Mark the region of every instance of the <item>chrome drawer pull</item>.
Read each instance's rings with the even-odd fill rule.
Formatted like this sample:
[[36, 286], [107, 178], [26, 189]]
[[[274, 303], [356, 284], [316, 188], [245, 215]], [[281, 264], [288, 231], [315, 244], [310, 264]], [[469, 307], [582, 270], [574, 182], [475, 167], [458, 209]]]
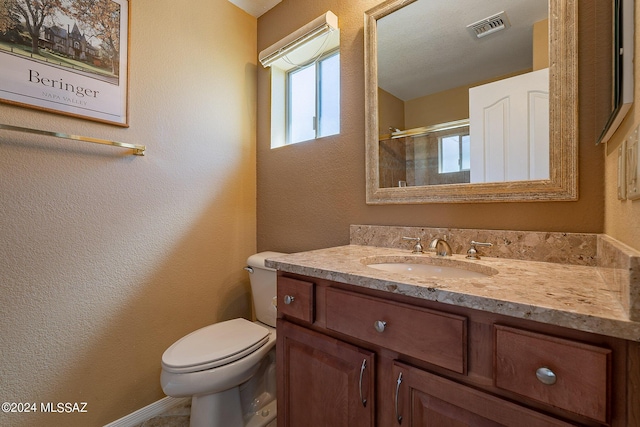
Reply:
[[284, 297], [284, 302], [286, 305], [290, 305], [295, 300], [294, 296], [286, 295]]
[[377, 332], [381, 333], [384, 332], [387, 322], [379, 320], [376, 320], [374, 324], [374, 328], [375, 328]]
[[536, 370], [536, 376], [538, 380], [544, 384], [548, 385], [552, 385], [556, 383], [557, 378], [555, 373], [550, 369], [546, 367], [541, 367]]
[[399, 391], [400, 386], [402, 382], [402, 372], [400, 372], [397, 381], [395, 395], [395, 413], [398, 424], [401, 424], [403, 417], [399, 413], [398, 409]]
[[361, 403], [363, 404], [363, 407], [366, 407], [367, 400], [363, 397], [362, 387], [362, 383], [364, 371], [366, 367], [366, 359], [363, 359], [363, 360], [360, 371], [359, 384], [359, 391]]

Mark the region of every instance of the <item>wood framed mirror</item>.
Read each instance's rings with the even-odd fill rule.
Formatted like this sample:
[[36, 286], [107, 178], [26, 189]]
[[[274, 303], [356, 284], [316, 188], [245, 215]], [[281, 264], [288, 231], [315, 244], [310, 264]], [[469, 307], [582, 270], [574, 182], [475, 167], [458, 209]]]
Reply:
[[[396, 185], [381, 184], [380, 158], [382, 134], [379, 123], [380, 106], [379, 101], [378, 59], [379, 52], [378, 21], [416, 3], [430, 0], [389, 0], [365, 12], [365, 70], [366, 158], [366, 204], [409, 204], [432, 203], [501, 202], [566, 201], [578, 200], [578, 46], [577, 42], [578, 26], [578, 0], [549, 0], [548, 5], [548, 138], [548, 179], [526, 179], [486, 182], [437, 183], [433, 185], [422, 185], [417, 179], [407, 184], [407, 179], [398, 179]], [[391, 128], [387, 137], [410, 138], [412, 133], [434, 134], [430, 126], [403, 131]], [[446, 122], [435, 126], [439, 132], [449, 132]], [[460, 8], [458, 1], [445, 2], [449, 7]], [[438, 40], [424, 40], [425, 44], [438, 42]]]

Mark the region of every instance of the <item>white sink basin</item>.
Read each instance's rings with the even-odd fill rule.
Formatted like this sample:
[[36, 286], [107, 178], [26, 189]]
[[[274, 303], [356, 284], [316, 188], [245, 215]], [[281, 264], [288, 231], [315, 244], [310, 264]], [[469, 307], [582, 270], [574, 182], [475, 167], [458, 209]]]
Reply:
[[461, 278], [473, 278], [486, 277], [489, 275], [483, 273], [459, 268], [443, 266], [409, 263], [382, 263], [378, 264], [369, 264], [368, 266], [376, 269], [396, 273], [406, 274], [425, 277], [438, 277]]
[[421, 257], [415, 256], [399, 257], [395, 256], [393, 257], [376, 257], [366, 258], [360, 261], [369, 267], [379, 270], [406, 275], [427, 278], [483, 278], [499, 273], [493, 268], [467, 262], [445, 258]]

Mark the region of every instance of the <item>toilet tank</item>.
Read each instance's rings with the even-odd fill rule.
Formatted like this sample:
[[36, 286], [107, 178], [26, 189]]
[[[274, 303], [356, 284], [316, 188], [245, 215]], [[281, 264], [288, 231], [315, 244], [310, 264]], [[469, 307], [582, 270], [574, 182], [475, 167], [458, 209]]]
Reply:
[[275, 306], [277, 274], [275, 269], [267, 268], [264, 264], [266, 259], [286, 254], [283, 253], [266, 251], [258, 253], [251, 256], [247, 259], [249, 269], [252, 295], [256, 317], [257, 320], [272, 327], [276, 327], [276, 317], [277, 311]]

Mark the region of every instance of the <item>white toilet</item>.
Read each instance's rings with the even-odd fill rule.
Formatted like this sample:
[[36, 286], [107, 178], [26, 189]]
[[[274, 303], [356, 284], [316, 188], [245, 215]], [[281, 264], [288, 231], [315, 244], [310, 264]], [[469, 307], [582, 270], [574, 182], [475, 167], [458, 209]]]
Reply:
[[264, 266], [265, 259], [283, 254], [275, 252], [261, 252], [248, 258], [252, 295], [257, 321], [253, 322], [240, 318], [214, 324], [195, 331], [178, 340], [165, 351], [162, 358], [161, 386], [166, 395], [174, 397], [192, 397], [190, 427], [263, 427], [275, 425], [276, 411], [275, 377], [276, 309], [274, 303], [276, 295], [276, 271]]

